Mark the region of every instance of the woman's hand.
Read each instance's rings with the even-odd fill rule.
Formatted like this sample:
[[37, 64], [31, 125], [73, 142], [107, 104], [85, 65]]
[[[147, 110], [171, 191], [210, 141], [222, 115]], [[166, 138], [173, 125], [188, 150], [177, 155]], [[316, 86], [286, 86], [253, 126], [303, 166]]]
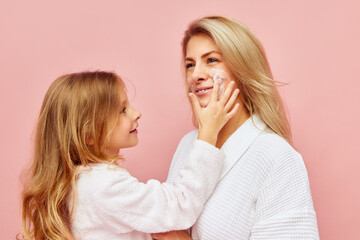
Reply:
[[239, 107], [239, 104], [237, 104], [233, 107], [236, 99], [239, 93], [239, 89], [235, 89], [231, 95], [231, 92], [235, 82], [231, 82], [227, 87], [224, 93], [220, 99], [218, 99], [219, 82], [216, 82], [212, 90], [209, 103], [206, 107], [202, 108], [197, 98], [193, 93], [189, 93], [191, 103], [194, 114], [198, 123], [199, 131], [198, 135], [198, 139], [205, 141], [211, 144], [215, 145], [217, 140], [218, 134], [227, 122], [230, 119], [234, 116]]
[[182, 230], [180, 231], [172, 231], [164, 233], [156, 233], [152, 234], [152, 238], [154, 239], [161, 240], [191, 240], [191, 238], [186, 230]]

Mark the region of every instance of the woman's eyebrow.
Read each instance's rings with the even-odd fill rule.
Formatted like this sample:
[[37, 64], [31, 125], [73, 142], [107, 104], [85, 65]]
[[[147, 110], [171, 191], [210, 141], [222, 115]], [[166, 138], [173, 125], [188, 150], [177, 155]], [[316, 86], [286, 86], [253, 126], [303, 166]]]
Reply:
[[[210, 51], [206, 53], [205, 53], [200, 57], [203, 58], [204, 58], [213, 53], [221, 54], [219, 51], [213, 50], [211, 51]], [[189, 57], [187, 57], [186, 56], [185, 61], [194, 61], [193, 58]]]

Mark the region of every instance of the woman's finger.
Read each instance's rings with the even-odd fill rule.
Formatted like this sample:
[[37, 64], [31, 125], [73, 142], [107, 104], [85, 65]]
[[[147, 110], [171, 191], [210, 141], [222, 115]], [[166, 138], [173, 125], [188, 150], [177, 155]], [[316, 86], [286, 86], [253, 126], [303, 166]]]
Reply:
[[153, 233], [152, 235], [151, 233], [152, 239], [159, 240], [163, 240], [168, 239], [165, 237], [167, 236], [162, 233]]
[[209, 105], [216, 102], [218, 99], [218, 95], [220, 83], [219, 82], [215, 82], [215, 83], [212, 90], [209, 102]]
[[160, 234], [154, 233], [156, 234], [151, 234], [152, 238], [153, 239], [157, 239], [157, 240], [162, 238], [158, 235]]
[[191, 238], [186, 230], [175, 230], [177, 231], [173, 231], [162, 233], [155, 233], [151, 234], [152, 238], [158, 240], [191, 240]]
[[238, 96], [240, 91], [239, 89], [235, 89], [231, 95], [230, 99], [227, 102], [225, 106], [225, 111], [228, 112], [231, 108], [235, 102]]
[[223, 95], [220, 99], [220, 101], [224, 106], [228, 100], [230, 96], [234, 85], [234, 81], [231, 81], [227, 86]]

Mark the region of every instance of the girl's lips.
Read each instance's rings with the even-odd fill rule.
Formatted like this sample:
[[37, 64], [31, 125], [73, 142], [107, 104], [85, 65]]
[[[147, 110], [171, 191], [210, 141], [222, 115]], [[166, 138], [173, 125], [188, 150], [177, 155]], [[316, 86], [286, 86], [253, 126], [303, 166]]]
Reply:
[[129, 132], [132, 134], [137, 134], [138, 133], [137, 129], [135, 129]]
[[199, 89], [195, 91], [195, 95], [200, 97], [201, 96], [206, 95], [211, 89], [212, 91], [212, 87], [207, 88]]

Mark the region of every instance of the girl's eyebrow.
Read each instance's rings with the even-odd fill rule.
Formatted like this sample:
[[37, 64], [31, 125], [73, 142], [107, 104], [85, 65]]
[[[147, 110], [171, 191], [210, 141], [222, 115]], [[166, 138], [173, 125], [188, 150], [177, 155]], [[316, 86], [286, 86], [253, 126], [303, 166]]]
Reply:
[[[204, 58], [213, 53], [221, 54], [219, 51], [213, 50], [211, 51], [210, 51], [206, 53], [205, 53], [200, 57], [203, 58]], [[194, 61], [193, 58], [187, 57], [186, 56], [185, 61]]]

